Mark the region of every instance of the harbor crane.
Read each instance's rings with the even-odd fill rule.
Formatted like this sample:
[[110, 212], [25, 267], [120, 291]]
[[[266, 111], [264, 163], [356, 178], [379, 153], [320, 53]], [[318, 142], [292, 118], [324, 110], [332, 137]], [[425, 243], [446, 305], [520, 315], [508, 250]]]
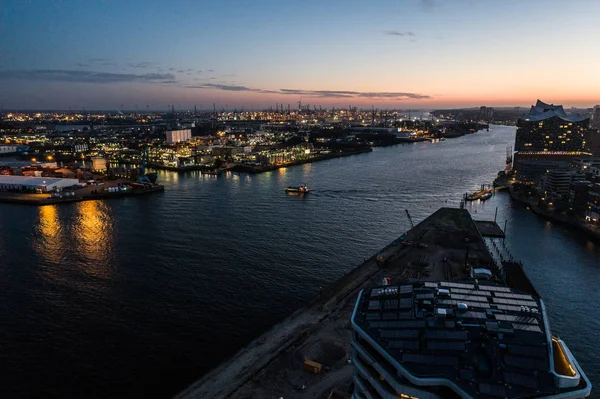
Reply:
[[406, 209], [405, 211], [411, 226], [411, 229], [414, 228], [414, 224], [412, 219], [410, 215], [408, 210]]

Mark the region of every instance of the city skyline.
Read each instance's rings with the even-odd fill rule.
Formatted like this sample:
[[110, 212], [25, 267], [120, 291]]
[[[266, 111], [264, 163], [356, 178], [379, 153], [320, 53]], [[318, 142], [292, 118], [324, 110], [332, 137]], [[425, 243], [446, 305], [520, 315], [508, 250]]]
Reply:
[[[487, 106], [527, 106], [536, 99], [578, 107], [590, 107], [600, 102], [600, 84], [593, 69], [599, 60], [590, 43], [600, 32], [596, 15], [600, 15], [600, 4], [582, 1], [562, 2], [489, 2], [418, 0], [410, 1], [381, 1], [375, 5], [356, 1], [332, 1], [322, 5], [315, 1], [289, 3], [269, 1], [255, 2], [227, 1], [208, 5], [185, 1], [166, 3], [68, 2], [57, 4], [9, 1], [0, 14], [0, 47], [5, 50], [0, 63], [0, 106], [6, 109], [164, 109], [172, 105], [179, 109], [211, 109], [214, 102], [220, 108], [264, 109], [277, 103], [297, 109], [298, 102], [325, 107], [440, 108]], [[564, 15], [577, 15], [576, 22]]]

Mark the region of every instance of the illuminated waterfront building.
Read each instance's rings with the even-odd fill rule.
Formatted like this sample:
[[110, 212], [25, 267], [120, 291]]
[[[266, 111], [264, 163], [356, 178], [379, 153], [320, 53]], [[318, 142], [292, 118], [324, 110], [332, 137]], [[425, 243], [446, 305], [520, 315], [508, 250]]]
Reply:
[[578, 115], [566, 113], [561, 105], [551, 105], [538, 100], [536, 105], [532, 106], [528, 114], [518, 119], [515, 143], [516, 158], [538, 158], [548, 156], [575, 156], [589, 154], [586, 144], [586, 138], [588, 134], [589, 118], [584, 118]]

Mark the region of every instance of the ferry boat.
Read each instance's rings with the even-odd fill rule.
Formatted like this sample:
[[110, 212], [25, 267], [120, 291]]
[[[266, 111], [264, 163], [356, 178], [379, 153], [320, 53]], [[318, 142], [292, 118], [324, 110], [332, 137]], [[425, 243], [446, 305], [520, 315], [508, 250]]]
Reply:
[[492, 192], [488, 192], [484, 194], [479, 198], [481, 199], [479, 200], [484, 201], [492, 197]]
[[297, 193], [306, 194], [310, 192], [310, 189], [305, 185], [300, 185], [302, 186], [292, 187], [286, 187], [285, 190], [286, 193]]

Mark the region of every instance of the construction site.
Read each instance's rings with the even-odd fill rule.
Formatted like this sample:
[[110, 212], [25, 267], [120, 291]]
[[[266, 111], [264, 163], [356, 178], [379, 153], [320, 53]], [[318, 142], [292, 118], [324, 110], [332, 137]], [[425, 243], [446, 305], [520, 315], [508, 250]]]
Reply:
[[235, 398], [239, 399], [262, 398], [350, 398], [353, 392], [352, 377], [354, 370], [350, 353], [351, 329], [350, 318], [359, 292], [363, 288], [409, 280], [440, 281], [468, 279], [474, 269], [490, 270], [490, 279], [497, 279], [498, 263], [491, 254], [490, 241], [503, 236], [501, 229], [493, 222], [487, 222], [486, 228], [494, 232], [495, 238], [484, 238], [468, 211], [464, 209], [441, 208], [352, 271], [336, 282], [306, 307], [299, 310], [265, 333], [176, 397], [180, 399], [201, 398]]

